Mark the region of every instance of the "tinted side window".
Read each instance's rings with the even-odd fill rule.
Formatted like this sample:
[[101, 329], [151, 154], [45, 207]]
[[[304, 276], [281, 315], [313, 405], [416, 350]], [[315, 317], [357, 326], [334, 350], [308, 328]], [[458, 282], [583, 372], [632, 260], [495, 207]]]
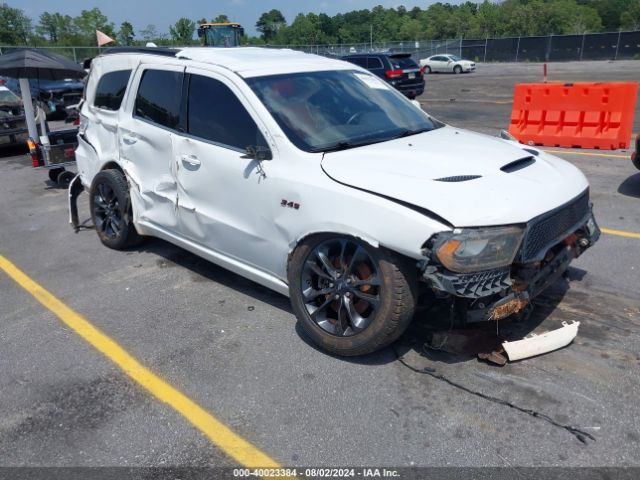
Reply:
[[191, 75], [189, 87], [188, 114], [188, 133], [203, 139], [244, 151], [247, 146], [266, 146], [266, 143], [250, 115], [232, 91], [220, 81], [211, 78], [198, 75]]
[[181, 96], [182, 80], [183, 76], [182, 72], [155, 70], [146, 70], [143, 74], [137, 94], [135, 105], [135, 116], [139, 117], [169, 128], [176, 129], [179, 123], [179, 117]]
[[107, 73], [101, 77], [96, 88], [94, 102], [94, 106], [104, 109], [118, 111], [124, 96], [131, 72], [131, 70], [121, 70]]
[[382, 69], [383, 67], [381, 59], [377, 57], [369, 57], [368, 62], [368, 68], [371, 69]]
[[367, 57], [350, 57], [350, 58], [345, 59], [351, 63], [355, 64], [364, 68], [367, 68]]

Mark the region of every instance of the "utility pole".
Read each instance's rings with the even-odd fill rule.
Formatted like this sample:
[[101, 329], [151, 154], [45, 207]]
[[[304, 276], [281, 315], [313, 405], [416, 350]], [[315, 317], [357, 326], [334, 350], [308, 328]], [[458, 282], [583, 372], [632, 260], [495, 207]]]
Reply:
[[487, 51], [488, 37], [485, 38], [484, 54], [483, 63], [486, 63]]
[[373, 50], [373, 31], [372, 24], [370, 24], [370, 50]]

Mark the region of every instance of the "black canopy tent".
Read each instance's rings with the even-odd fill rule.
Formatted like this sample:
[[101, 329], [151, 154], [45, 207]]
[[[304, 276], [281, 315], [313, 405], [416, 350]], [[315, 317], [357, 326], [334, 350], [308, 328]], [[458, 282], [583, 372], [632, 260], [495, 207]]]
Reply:
[[25, 49], [20, 49], [0, 56], [0, 75], [19, 79], [20, 86], [26, 119], [30, 137], [37, 141], [37, 132], [28, 79], [56, 80], [68, 78], [82, 78], [87, 74], [82, 67], [66, 57], [45, 50]]

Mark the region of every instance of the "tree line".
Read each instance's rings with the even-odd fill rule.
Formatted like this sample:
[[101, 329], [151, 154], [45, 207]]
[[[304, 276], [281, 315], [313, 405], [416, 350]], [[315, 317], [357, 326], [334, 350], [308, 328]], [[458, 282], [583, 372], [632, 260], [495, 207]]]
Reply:
[[[387, 8], [380, 6], [330, 16], [323, 13], [298, 14], [289, 24], [280, 10], [273, 9], [260, 15], [255, 25], [260, 36], [245, 36], [243, 44], [308, 45], [463, 38], [494, 38], [492, 37], [573, 34], [625, 30], [640, 30], [640, 0], [505, 0], [498, 2], [485, 1], [479, 2], [468, 1], [461, 4], [435, 3], [424, 9], [417, 7], [409, 10], [403, 7]], [[65, 46], [95, 46], [95, 30], [99, 30], [116, 39], [119, 45], [140, 45], [150, 41], [160, 45], [176, 44], [181, 45], [197, 44], [194, 34], [198, 24], [207, 22], [206, 16], [196, 20], [180, 18], [163, 33], [156, 25], [150, 24], [136, 32], [130, 22], [124, 20], [118, 28], [97, 7], [82, 11], [75, 17], [54, 12], [43, 12], [37, 20], [30, 19], [22, 10], [3, 3], [0, 7], [0, 45]], [[216, 22], [234, 21], [233, 17], [220, 13], [209, 21]]]

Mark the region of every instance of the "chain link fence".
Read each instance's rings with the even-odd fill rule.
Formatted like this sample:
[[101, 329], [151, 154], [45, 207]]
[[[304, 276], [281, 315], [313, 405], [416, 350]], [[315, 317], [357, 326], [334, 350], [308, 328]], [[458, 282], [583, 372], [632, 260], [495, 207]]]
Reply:
[[415, 59], [424, 58], [434, 55], [447, 53], [478, 62], [532, 62], [640, 59], [640, 30], [629, 32], [602, 33], [578, 35], [560, 35], [525, 37], [470, 39], [461, 39], [391, 42], [379, 42], [332, 45], [285, 45], [273, 47], [290, 48], [323, 55], [340, 56], [351, 53], [376, 51], [381, 52], [389, 51], [411, 53]]
[[[532, 62], [640, 59], [640, 31], [624, 32], [601, 33], [578, 35], [561, 35], [500, 38], [407, 41], [357, 43], [330, 45], [267, 45], [271, 48], [288, 48], [328, 56], [339, 56], [360, 52], [385, 52], [389, 51], [411, 53], [415, 60], [438, 54], [449, 53], [478, 62]], [[62, 47], [48, 46], [43, 48], [66, 56], [77, 62], [93, 57], [110, 47]], [[19, 48], [25, 47], [0, 46], [0, 54]]]

